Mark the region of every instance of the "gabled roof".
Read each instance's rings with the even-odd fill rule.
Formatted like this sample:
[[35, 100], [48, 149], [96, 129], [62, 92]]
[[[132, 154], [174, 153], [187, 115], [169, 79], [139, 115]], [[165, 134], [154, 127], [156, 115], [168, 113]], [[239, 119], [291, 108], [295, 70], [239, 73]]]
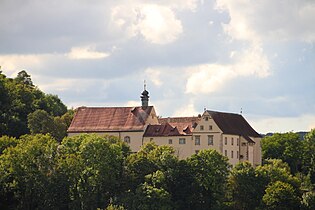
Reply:
[[146, 108], [138, 107], [79, 107], [76, 111], [75, 115], [68, 130], [69, 133], [78, 132], [95, 132], [118, 131], [134, 131], [143, 130], [146, 123], [147, 119], [151, 112], [154, 106], [147, 106]]
[[252, 140], [248, 137], [261, 137], [249, 124], [244, 118], [242, 115], [231, 113], [218, 112], [214, 111], [207, 110], [207, 111], [218, 126], [222, 131], [225, 134], [240, 135], [242, 136], [249, 141], [250, 140]]
[[179, 136], [184, 134], [180, 134], [180, 133], [177, 128], [172, 126], [168, 123], [164, 123], [166, 124], [156, 125], [148, 125], [146, 130], [144, 134], [144, 137], [153, 137], [170, 136]]
[[191, 134], [196, 125], [199, 121], [200, 119], [197, 117], [170, 117], [168, 118], [159, 118], [159, 122], [160, 124], [164, 124], [168, 123], [172, 126], [177, 128], [180, 133], [184, 135]]

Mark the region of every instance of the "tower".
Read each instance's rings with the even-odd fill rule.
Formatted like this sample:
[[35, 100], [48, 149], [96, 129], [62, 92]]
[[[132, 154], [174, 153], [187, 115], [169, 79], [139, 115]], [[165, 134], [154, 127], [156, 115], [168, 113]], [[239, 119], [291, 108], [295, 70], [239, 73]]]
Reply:
[[142, 93], [140, 99], [141, 97], [142, 107], [144, 108], [148, 106], [149, 98], [149, 93], [146, 89], [146, 84], [144, 80], [144, 91]]

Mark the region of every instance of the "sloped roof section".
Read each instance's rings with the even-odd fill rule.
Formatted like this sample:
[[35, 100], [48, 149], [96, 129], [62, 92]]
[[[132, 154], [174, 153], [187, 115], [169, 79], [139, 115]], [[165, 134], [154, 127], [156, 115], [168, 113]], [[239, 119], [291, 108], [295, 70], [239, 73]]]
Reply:
[[118, 131], [132, 131], [143, 130], [146, 123], [147, 119], [151, 112], [154, 106], [148, 106], [144, 108], [140, 107], [79, 107], [76, 111], [75, 115], [68, 130], [69, 133], [80, 132], [95, 132]]
[[144, 137], [153, 137], [170, 136], [179, 136], [181, 135], [177, 128], [172, 126], [168, 123], [164, 123], [166, 124], [156, 125], [148, 125], [146, 130], [144, 134]]
[[246, 138], [247, 139], [251, 139], [248, 137], [261, 137], [249, 124], [242, 115], [231, 113], [218, 112], [214, 111], [207, 110], [207, 111], [222, 131], [223, 133], [227, 134], [240, 135]]
[[193, 129], [194, 129], [196, 124], [198, 123], [200, 119], [197, 117], [171, 117], [167, 118], [159, 118], [159, 122], [160, 124], [164, 124], [168, 123], [173, 127], [177, 128], [180, 134], [184, 135], [188, 135], [192, 133]]

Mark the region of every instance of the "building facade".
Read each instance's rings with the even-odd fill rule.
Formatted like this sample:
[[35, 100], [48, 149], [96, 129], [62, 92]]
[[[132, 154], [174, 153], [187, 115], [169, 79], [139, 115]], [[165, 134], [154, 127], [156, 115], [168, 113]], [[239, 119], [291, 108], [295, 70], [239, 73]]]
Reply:
[[260, 146], [261, 137], [248, 123], [242, 115], [206, 110], [203, 114], [196, 117], [180, 117], [158, 118], [155, 111], [154, 107], [148, 105], [149, 98], [148, 91], [144, 90], [141, 97], [142, 106], [136, 107], [79, 107], [76, 112], [68, 131], [69, 136], [77, 135], [83, 133], [95, 133], [103, 135], [110, 135], [117, 136], [128, 144], [133, 152], [137, 152], [144, 143], [153, 141], [158, 145], [168, 145], [174, 148], [177, 156], [182, 159], [186, 158], [204, 149], [214, 149], [229, 158], [229, 162], [234, 165], [240, 162], [247, 161], [256, 166], [261, 164], [261, 144]]

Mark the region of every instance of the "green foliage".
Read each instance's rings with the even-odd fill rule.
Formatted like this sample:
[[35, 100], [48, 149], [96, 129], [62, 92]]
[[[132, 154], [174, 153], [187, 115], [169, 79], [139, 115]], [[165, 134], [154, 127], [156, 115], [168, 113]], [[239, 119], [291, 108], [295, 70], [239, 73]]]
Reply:
[[35, 86], [33, 84], [30, 75], [29, 76], [25, 70], [19, 72], [17, 77], [13, 79], [7, 78], [4, 74], [0, 73], [0, 136], [7, 135], [17, 137], [21, 136], [21, 135], [30, 133], [27, 123], [27, 116], [37, 110], [40, 109], [45, 111], [54, 117], [56, 116], [60, 116], [66, 113], [67, 109], [57, 96], [46, 94], [41, 91]]
[[120, 189], [120, 180], [122, 179], [123, 153], [122, 144], [112, 144], [111, 142], [114, 137], [108, 136], [103, 137], [95, 135], [81, 135], [79, 136], [69, 137], [64, 139], [58, 149], [58, 167], [62, 175], [64, 180], [67, 180], [68, 191], [69, 201], [70, 199], [69, 207], [72, 209], [86, 209], [105, 208], [109, 203], [110, 199], [116, 197]]
[[193, 155], [187, 160], [194, 174], [195, 178], [195, 190], [191, 202], [193, 202], [192, 207], [195, 209], [220, 209], [220, 206], [224, 197], [226, 186], [227, 177], [229, 173], [230, 166], [227, 157], [223, 156], [215, 150], [202, 150], [197, 154]]
[[110, 204], [111, 205], [107, 206], [108, 207], [104, 210], [124, 210], [126, 209], [122, 206]]
[[314, 185], [315, 183], [315, 129], [312, 129], [305, 137], [303, 151], [303, 169], [305, 173], [310, 175], [311, 180]]
[[14, 147], [8, 147], [0, 157], [0, 182], [3, 190], [1, 198], [4, 199], [0, 202], [2, 203], [15, 206], [14, 208], [26, 209], [51, 208], [52, 200], [54, 196], [49, 189], [54, 185], [53, 181], [55, 156], [56, 154], [57, 142], [48, 135], [37, 135], [35, 136], [22, 136], [19, 143]]
[[40, 133], [45, 134], [49, 133], [50, 134], [56, 139], [60, 141], [65, 137], [67, 136], [67, 130], [70, 124], [73, 117], [73, 112], [74, 111], [70, 110], [62, 116], [60, 117], [58, 116], [54, 117], [50, 115], [46, 111], [42, 110], [37, 110], [34, 112], [29, 114], [28, 117], [28, 127], [30, 130], [31, 134], [36, 134]]
[[232, 202], [233, 209], [238, 210], [249, 210], [257, 208], [260, 204], [260, 201], [264, 193], [264, 189], [265, 187], [262, 179], [256, 175], [256, 172], [252, 165], [248, 162], [241, 162], [234, 167], [230, 174], [228, 182], [229, 188], [228, 186], [228, 191], [230, 198]]
[[296, 173], [296, 172], [300, 171], [302, 159], [302, 155], [301, 151], [303, 150], [303, 146], [302, 142], [299, 137], [299, 135], [295, 133], [289, 132], [290, 133], [286, 133], [280, 134], [281, 133], [276, 133], [271, 136], [268, 136], [262, 139], [262, 153], [263, 159], [280, 159], [289, 164], [292, 173]]
[[16, 138], [7, 136], [4, 136], [0, 137], [0, 155], [2, 155], [5, 149], [6, 149], [10, 147], [14, 147], [18, 144], [18, 140]]
[[293, 187], [290, 184], [279, 181], [275, 181], [277, 182], [272, 183], [267, 187], [266, 192], [262, 199], [265, 207], [264, 208], [268, 210], [295, 210], [300, 208], [300, 200], [296, 192]]
[[315, 208], [315, 192], [311, 191], [309, 192], [307, 192], [302, 195], [302, 203], [303, 209], [308, 210], [314, 210]]

